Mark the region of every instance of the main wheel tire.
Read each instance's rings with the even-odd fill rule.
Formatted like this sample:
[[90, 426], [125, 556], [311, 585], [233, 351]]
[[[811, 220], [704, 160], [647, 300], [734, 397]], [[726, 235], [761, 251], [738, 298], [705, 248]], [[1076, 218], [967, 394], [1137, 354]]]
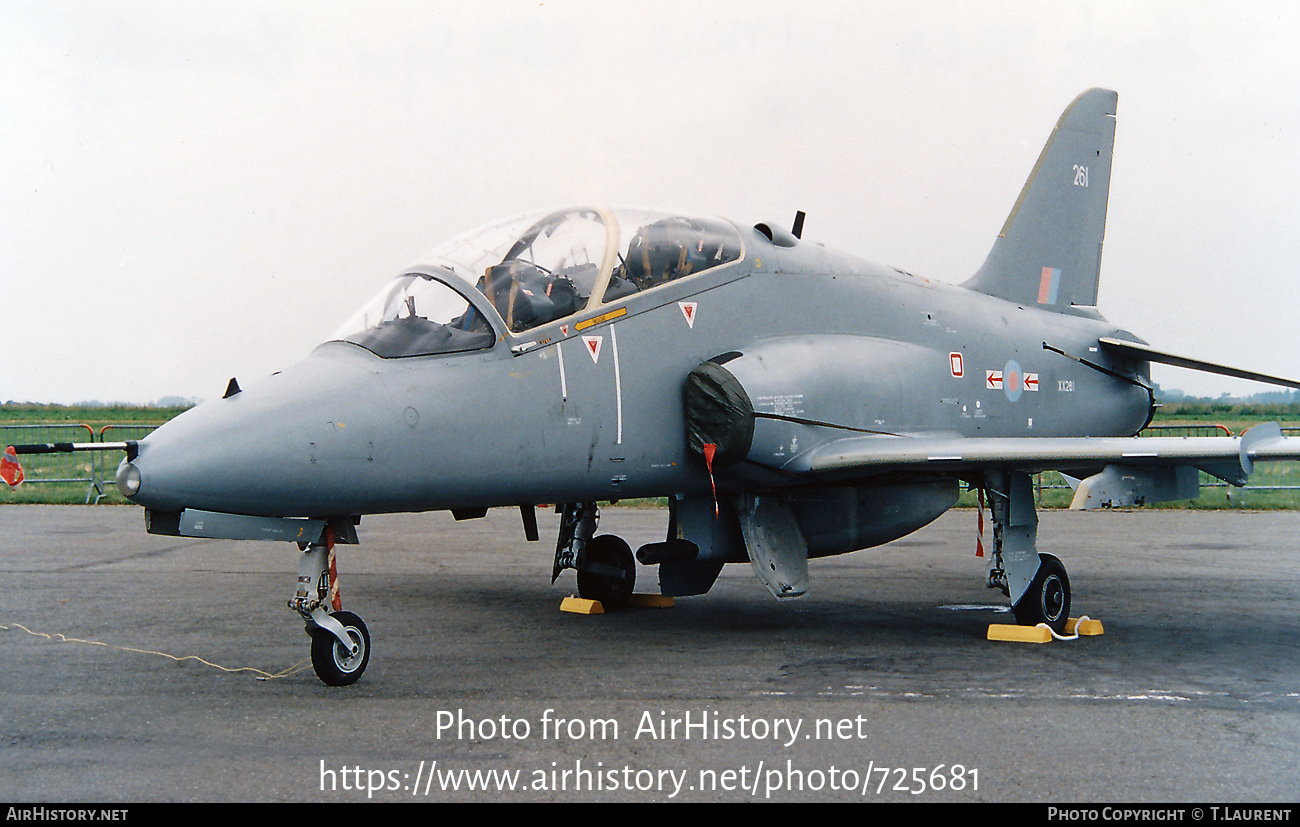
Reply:
[[634, 556], [628, 544], [616, 535], [601, 535], [593, 538], [586, 544], [586, 562], [619, 569], [621, 575], [616, 575], [579, 570], [577, 574], [578, 591], [581, 598], [599, 601], [605, 610], [616, 610], [626, 606], [632, 595], [635, 583], [636, 565]]
[[1063, 633], [1069, 617], [1070, 603], [1070, 586], [1065, 568], [1058, 558], [1047, 554], [1040, 554], [1040, 565], [1028, 589], [1013, 609], [1017, 622], [1021, 625], [1035, 626], [1044, 622], [1059, 634]]
[[336, 637], [329, 631], [318, 627], [311, 630], [311, 657], [314, 671], [325, 684], [332, 686], [350, 685], [359, 679], [367, 667], [370, 653], [370, 639], [367, 627], [360, 617], [350, 612], [341, 611], [330, 615], [342, 625], [346, 633], [359, 647], [359, 651], [354, 655], [347, 651]]

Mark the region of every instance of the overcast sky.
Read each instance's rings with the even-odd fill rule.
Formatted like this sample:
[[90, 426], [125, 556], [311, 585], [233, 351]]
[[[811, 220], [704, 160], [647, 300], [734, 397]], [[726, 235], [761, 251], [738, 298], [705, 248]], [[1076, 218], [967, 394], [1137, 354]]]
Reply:
[[[163, 396], [216, 397], [232, 375], [246, 383], [300, 360], [405, 264], [454, 233], [524, 209], [588, 202], [657, 206], [788, 225], [796, 209], [808, 211], [805, 238], [933, 278], [962, 282], [980, 265], [1060, 112], [1081, 90], [1100, 85], [1119, 91], [1118, 129], [1099, 305], [1107, 317], [1163, 349], [1288, 376], [1300, 368], [1300, 4], [1276, 2], [709, 2], [551, 0], [526, 2], [67, 2], [0, 0], [0, 400], [149, 402]], [[1256, 392], [1264, 386], [1156, 367], [1156, 381], [1195, 393]]]

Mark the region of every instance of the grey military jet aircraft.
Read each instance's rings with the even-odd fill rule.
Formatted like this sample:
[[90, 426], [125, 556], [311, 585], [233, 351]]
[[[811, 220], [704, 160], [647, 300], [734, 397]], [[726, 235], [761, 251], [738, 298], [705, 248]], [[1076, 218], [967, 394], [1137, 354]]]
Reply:
[[[454, 238], [396, 278], [305, 361], [243, 390], [233, 379], [224, 397], [195, 407], [126, 449], [115, 480], [122, 493], [145, 508], [148, 532], [212, 538], [289, 540], [301, 549], [297, 590], [289, 605], [306, 621], [315, 671], [327, 685], [352, 684], [367, 667], [371, 642], [363, 620], [338, 605], [334, 544], [355, 544], [364, 514], [448, 509], [460, 520], [503, 506], [520, 508], [526, 537], [537, 540], [535, 504], [556, 502], [562, 516], [553, 572], [576, 568], [579, 593], [613, 609], [629, 601], [639, 563], [658, 566], [659, 589], [672, 597], [707, 593], [725, 564], [748, 562], [772, 595], [786, 600], [808, 589], [808, 559], [877, 546], [918, 530], [955, 504], [961, 486], [983, 490], [993, 515], [987, 584], [1008, 596], [1018, 622], [1064, 628], [1071, 607], [1068, 576], [1059, 559], [1038, 551], [1031, 473], [1056, 468], [1078, 480], [1075, 507], [1115, 506], [1196, 497], [1199, 470], [1242, 485], [1257, 461], [1300, 458], [1300, 440], [1283, 438], [1277, 424], [1256, 427], [1239, 438], [1136, 438], [1156, 409], [1148, 363], [1156, 361], [1298, 387], [1298, 383], [1167, 354], [1108, 322], [1095, 307], [1109, 187], [1117, 95], [1097, 88], [1079, 96], [1062, 115], [982, 267], [962, 286], [935, 282], [801, 241], [802, 213], [790, 232], [768, 222], [746, 227], [714, 218], [586, 206], [520, 216]], [[633, 551], [617, 536], [597, 533], [597, 503], [635, 497], [668, 497], [666, 539]], [[20, 446], [21, 452], [86, 446]]]

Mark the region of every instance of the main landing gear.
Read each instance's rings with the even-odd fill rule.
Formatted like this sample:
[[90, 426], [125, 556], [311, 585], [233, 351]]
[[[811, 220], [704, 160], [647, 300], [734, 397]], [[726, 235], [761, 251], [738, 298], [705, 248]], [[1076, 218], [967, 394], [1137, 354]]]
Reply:
[[362, 676], [368, 664], [370, 653], [370, 637], [364, 621], [354, 613], [342, 611], [334, 553], [334, 533], [331, 527], [326, 528], [321, 542], [306, 545], [300, 558], [297, 589], [289, 604], [305, 621], [307, 634], [311, 637], [311, 659], [316, 674], [328, 686], [342, 686], [354, 683]]
[[988, 587], [1000, 590], [1011, 599], [1013, 613], [1019, 625], [1034, 626], [1044, 622], [1058, 635], [1063, 633], [1069, 619], [1070, 601], [1070, 584], [1064, 565], [1054, 556], [1036, 552], [1037, 521], [1031, 477], [1024, 472], [999, 472], [987, 474], [983, 485], [989, 496], [994, 528], [994, 546], [990, 561]]
[[552, 580], [553, 584], [565, 567], [577, 570], [579, 597], [599, 601], [605, 611], [623, 608], [630, 601], [635, 583], [636, 561], [629, 545], [616, 535], [594, 535], [599, 514], [595, 502], [563, 504], [560, 508], [561, 519]]

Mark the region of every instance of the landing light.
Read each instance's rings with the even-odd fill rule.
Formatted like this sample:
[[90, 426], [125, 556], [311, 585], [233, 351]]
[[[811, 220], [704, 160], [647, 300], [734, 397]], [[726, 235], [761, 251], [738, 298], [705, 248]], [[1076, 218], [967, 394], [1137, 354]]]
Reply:
[[118, 468], [115, 479], [116, 486], [122, 495], [129, 498], [134, 496], [139, 491], [141, 484], [141, 476], [137, 468], [132, 463], [125, 461]]

